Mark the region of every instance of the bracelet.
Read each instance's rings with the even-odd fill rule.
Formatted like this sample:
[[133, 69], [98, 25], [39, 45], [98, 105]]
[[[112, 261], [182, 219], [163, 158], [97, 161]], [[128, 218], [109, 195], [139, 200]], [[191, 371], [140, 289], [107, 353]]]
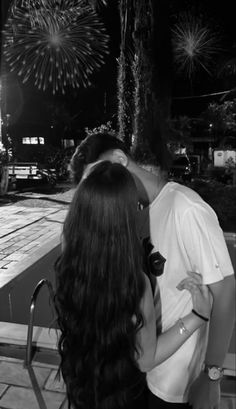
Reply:
[[187, 328], [186, 328], [182, 319], [180, 318], [178, 321], [179, 327], [179, 331], [180, 335], [186, 334], [190, 334], [190, 333]]
[[210, 321], [208, 320], [210, 319], [200, 314], [196, 311], [193, 309], [192, 310], [193, 315], [194, 314], [206, 322]]

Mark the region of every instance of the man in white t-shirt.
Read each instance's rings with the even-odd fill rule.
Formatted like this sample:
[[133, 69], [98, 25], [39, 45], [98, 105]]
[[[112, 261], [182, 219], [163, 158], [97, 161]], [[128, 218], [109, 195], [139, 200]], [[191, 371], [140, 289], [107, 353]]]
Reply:
[[[149, 206], [151, 240], [154, 247], [153, 251], [157, 251], [166, 259], [163, 272], [158, 278], [158, 298], [157, 307], [161, 308], [162, 324], [162, 330], [165, 331], [181, 317], [190, 312], [192, 308], [192, 303], [187, 291], [180, 293], [175, 286], [186, 276], [186, 271], [198, 271], [202, 274], [204, 284], [216, 286], [224, 284], [224, 277], [229, 277], [229, 283], [233, 276], [233, 268], [228, 253], [222, 230], [220, 229], [216, 215], [210, 206], [205, 203], [195, 191], [174, 182], [168, 182]], [[207, 333], [205, 325], [191, 337], [179, 350], [166, 361], [151, 371], [147, 376], [149, 388], [153, 394], [168, 402], [188, 402], [189, 387], [201, 372], [205, 358], [207, 343]], [[211, 355], [213, 351], [209, 350], [209, 358], [206, 362], [217, 367], [221, 367], [223, 362], [218, 355], [211, 360]], [[212, 381], [214, 389], [218, 390], [218, 384]], [[212, 343], [218, 343], [215, 338]]]
[[222, 367], [229, 345], [234, 323], [235, 303], [235, 281], [233, 269], [223, 234], [213, 209], [203, 201], [199, 195], [191, 189], [176, 183], [166, 181], [161, 171], [156, 175], [146, 170], [132, 160], [122, 141], [107, 134], [93, 134], [86, 138], [77, 148], [71, 162], [71, 167], [75, 182], [78, 183], [89, 165], [99, 160], [107, 160], [120, 163], [130, 171], [134, 178], [139, 192], [140, 202], [146, 207], [141, 215], [143, 237], [150, 236], [153, 247], [152, 252], [160, 257], [163, 269], [157, 272], [155, 294], [156, 310], [162, 332], [175, 324], [177, 320], [191, 311], [192, 307], [191, 296], [187, 291], [179, 291], [176, 287], [181, 280], [186, 277], [188, 271], [194, 271], [202, 274], [204, 283], [208, 285], [212, 295], [212, 313], [210, 323], [205, 332], [203, 328], [193, 334], [183, 346], [167, 360], [147, 374], [147, 380], [150, 391], [149, 402], [149, 408], [170, 408], [174, 405], [176, 409], [191, 406], [195, 409], [218, 409], [220, 400], [220, 381], [222, 377]]

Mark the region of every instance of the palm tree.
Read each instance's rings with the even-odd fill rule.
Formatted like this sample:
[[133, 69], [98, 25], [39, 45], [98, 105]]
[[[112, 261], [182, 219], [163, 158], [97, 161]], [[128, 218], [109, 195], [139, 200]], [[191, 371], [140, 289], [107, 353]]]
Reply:
[[119, 103], [119, 122], [120, 136], [132, 146], [132, 150], [136, 158], [144, 160], [157, 160], [164, 165], [168, 160], [167, 150], [165, 146], [165, 138], [168, 131], [168, 120], [170, 115], [171, 97], [171, 52], [167, 5], [165, 0], [160, 0], [157, 5], [156, 0], [121, 0], [119, 4], [120, 8], [121, 34], [120, 63], [120, 75], [118, 83]]
[[137, 143], [134, 147], [135, 152], [143, 148], [148, 157], [152, 151], [154, 162], [156, 158], [163, 167], [168, 167], [169, 157], [166, 145], [166, 138], [169, 132], [169, 127], [168, 123], [170, 115], [171, 103], [171, 69], [172, 65], [171, 48], [171, 40], [168, 17], [168, 2], [161, 0], [157, 2], [153, 0], [143, 1], [137, 9], [135, 26], [136, 28], [136, 55], [138, 56], [139, 66], [137, 70], [140, 74], [136, 80], [139, 81], [140, 95], [140, 105], [136, 113], [137, 119]]
[[134, 28], [134, 5], [133, 1], [127, 0], [120, 0], [119, 7], [121, 33], [120, 38], [121, 38], [120, 47], [120, 55], [118, 61], [117, 96], [118, 94], [118, 121], [119, 135], [124, 141], [128, 148], [130, 148], [132, 144], [133, 125], [134, 107], [135, 109], [134, 100], [134, 79], [133, 72], [134, 50], [133, 32]]

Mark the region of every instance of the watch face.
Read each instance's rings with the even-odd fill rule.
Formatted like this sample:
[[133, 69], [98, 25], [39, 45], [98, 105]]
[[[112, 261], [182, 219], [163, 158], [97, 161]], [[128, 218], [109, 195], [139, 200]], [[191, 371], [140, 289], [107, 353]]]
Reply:
[[221, 378], [222, 377], [222, 373], [220, 369], [216, 367], [211, 367], [213, 368], [209, 368], [208, 371], [209, 378], [212, 380], [217, 380]]

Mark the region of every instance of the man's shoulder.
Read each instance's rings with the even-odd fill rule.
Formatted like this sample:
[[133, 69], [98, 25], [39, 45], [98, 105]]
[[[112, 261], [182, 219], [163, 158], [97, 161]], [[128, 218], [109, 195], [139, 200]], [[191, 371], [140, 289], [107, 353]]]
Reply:
[[153, 218], [166, 215], [175, 215], [175, 217], [183, 219], [185, 215], [197, 214], [201, 214], [211, 218], [213, 215], [215, 220], [215, 213], [213, 209], [197, 192], [190, 188], [186, 186], [179, 183], [173, 182], [168, 182], [159, 198], [155, 201], [153, 203], [150, 208], [150, 217]]
[[186, 186], [179, 183], [173, 182], [168, 182], [166, 186], [166, 195], [162, 198], [164, 199], [165, 197], [167, 201], [173, 206], [193, 206], [196, 204], [204, 204], [205, 202], [199, 194], [194, 190], [189, 187]]

